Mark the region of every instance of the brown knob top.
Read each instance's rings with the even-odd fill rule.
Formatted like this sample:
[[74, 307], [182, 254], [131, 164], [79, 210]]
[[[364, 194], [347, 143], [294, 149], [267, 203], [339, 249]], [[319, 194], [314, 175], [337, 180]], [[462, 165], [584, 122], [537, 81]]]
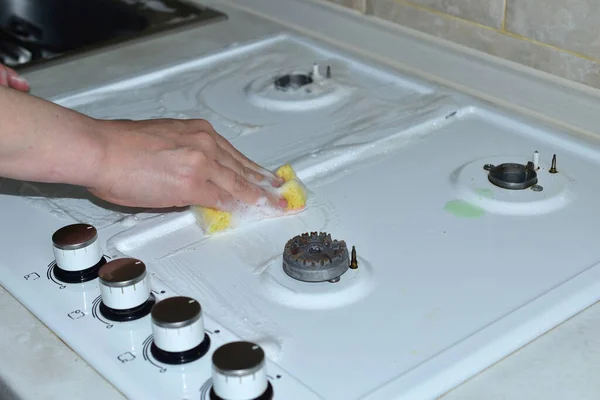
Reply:
[[178, 296], [165, 299], [156, 303], [151, 312], [153, 322], [157, 325], [166, 328], [181, 328], [192, 324], [200, 319], [201, 315], [201, 306], [199, 302], [192, 298], [183, 296]]
[[141, 261], [134, 258], [121, 258], [112, 260], [100, 268], [98, 274], [99, 279], [105, 286], [114, 287], [123, 287], [133, 285], [143, 280], [146, 275], [146, 265]]
[[262, 348], [254, 343], [243, 341], [231, 342], [221, 346], [214, 352], [212, 358], [213, 368], [222, 374], [228, 376], [245, 376], [253, 374], [262, 368], [265, 362], [265, 354]]
[[91, 225], [83, 223], [78, 224], [74, 224], [63, 227], [57, 230], [52, 236], [52, 240], [55, 247], [65, 250], [74, 250], [86, 247], [95, 242], [98, 236], [96, 228]]

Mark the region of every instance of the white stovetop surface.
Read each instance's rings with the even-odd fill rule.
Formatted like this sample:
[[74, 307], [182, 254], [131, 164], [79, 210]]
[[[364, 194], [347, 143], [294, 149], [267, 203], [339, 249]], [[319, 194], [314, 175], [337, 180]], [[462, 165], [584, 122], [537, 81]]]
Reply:
[[[67, 90], [43, 82], [44, 71], [31, 75], [43, 95], [99, 117], [122, 117], [118, 113], [129, 109], [138, 118], [149, 116], [206, 116], [237, 145], [253, 157], [274, 166], [290, 160], [313, 191], [310, 209], [296, 218], [261, 226], [261, 233], [250, 231], [251, 239], [230, 237], [235, 251], [254, 267], [250, 271], [234, 257], [228, 260], [228, 269], [210, 270], [203, 276], [186, 266], [201, 257], [221, 263], [219, 242], [197, 241], [202, 232], [182, 219], [181, 231], [165, 236], [158, 223], [159, 240], [142, 229], [114, 238], [108, 248], [148, 260], [157, 276], [182, 294], [200, 295], [208, 312], [235, 334], [261, 342], [274, 361], [326, 398], [338, 398], [310, 364], [302, 365], [297, 361], [327, 353], [335, 343], [331, 338], [319, 339], [307, 334], [316, 325], [325, 332], [345, 333], [338, 346], [347, 352], [358, 337], [370, 336], [376, 339], [372, 345], [355, 351], [366, 363], [349, 367], [345, 357], [332, 358], [331, 367], [344, 374], [351, 394], [363, 394], [475, 331], [582, 270], [583, 277], [508, 318], [507, 327], [495, 326], [456, 347], [458, 353], [442, 355], [419, 370], [425, 375], [478, 349], [478, 338], [508, 338], [497, 343], [500, 353], [512, 350], [595, 301], [598, 281], [592, 267], [600, 258], [594, 251], [594, 193], [598, 192], [593, 176], [595, 151], [590, 146], [564, 148], [559, 137], [507, 118], [477, 101], [413, 78], [404, 79], [362, 67], [352, 61], [336, 64], [324, 46], [323, 61], [328, 61], [335, 75], [350, 92], [328, 97], [333, 102], [353, 101], [332, 119], [286, 120], [285, 137], [269, 109], [257, 114], [230, 100], [220, 102], [219, 95], [242, 87], [236, 65], [248, 76], [285, 61], [300, 62], [311, 55], [310, 47], [286, 53], [294, 43], [284, 40], [263, 43], [237, 55], [245, 63], [227, 61], [228, 69], [220, 66], [221, 60], [197, 61], [171, 70], [171, 80], [153, 74], [115, 87], [68, 97], [61, 92], [78, 92], [77, 81], [85, 88], [84, 78], [75, 76]], [[591, 398], [600, 390], [589, 372], [597, 359], [594, 326], [594, 307], [449, 394], [447, 398]], [[83, 393], [90, 383], [99, 399], [115, 391], [63, 345], [3, 292], [2, 304], [4, 347], [22, 354], [17, 364], [0, 363], [0, 376], [25, 397], [60, 398], [66, 380]], [[285, 239], [300, 231], [323, 228], [357, 246], [361, 265], [357, 275], [316, 293], [302, 293], [304, 286], [288, 281], [294, 291], [282, 290], [276, 261], [269, 262]], [[509, 195], [488, 186], [478, 173], [485, 162], [502, 162], [498, 155], [525, 162], [534, 149], [541, 151], [543, 172], [553, 151], [559, 154], [561, 174], [554, 178], [542, 173], [544, 192], [525, 195], [535, 200], [535, 206], [519, 207]], [[249, 16], [246, 24], [228, 7], [231, 23], [200, 28], [198, 36], [211, 39], [195, 46], [195, 57], [242, 40], [253, 41], [282, 30], [274, 24], [255, 25]], [[40, 209], [86, 219], [101, 229], [121, 217], [71, 202], [36, 202]], [[465, 371], [454, 371], [450, 380], [464, 379], [501, 355], [489, 349], [460, 365]], [[499, 249], [520, 247], [523, 237], [493, 235], [496, 229], [525, 236], [527, 252], [520, 252], [517, 262]], [[452, 213], [461, 198], [476, 203], [483, 209]], [[35, 359], [54, 366], [51, 374], [35, 367]], [[23, 384], [25, 370], [37, 378], [39, 385]], [[507, 333], [507, 328], [525, 322], [526, 332]], [[380, 320], [380, 313], [403, 316], [399, 321]], [[366, 227], [388, 233], [375, 241]], [[238, 277], [236, 292], [225, 291], [233, 276]], [[195, 95], [201, 89], [214, 95], [199, 102]], [[351, 326], [344, 316], [349, 310], [358, 317]], [[265, 249], [254, 260], [249, 245]], [[415, 180], [414, 165], [421, 165], [422, 181]], [[383, 322], [392, 330], [381, 332], [371, 328]], [[374, 198], [378, 199], [372, 210], [359, 212]], [[368, 107], [376, 93], [379, 98], [375, 112]], [[544, 218], [519, 218], [532, 213], [544, 214]], [[376, 180], [383, 169], [391, 181]], [[316, 135], [306, 141], [306, 127]], [[240, 309], [245, 296], [252, 301]], [[123, 66], [120, 73], [136, 74]], [[578, 232], [584, 232], [576, 241], [571, 238]], [[311, 146], [322, 150], [310, 155]], [[590, 121], [581, 121], [580, 130]]]

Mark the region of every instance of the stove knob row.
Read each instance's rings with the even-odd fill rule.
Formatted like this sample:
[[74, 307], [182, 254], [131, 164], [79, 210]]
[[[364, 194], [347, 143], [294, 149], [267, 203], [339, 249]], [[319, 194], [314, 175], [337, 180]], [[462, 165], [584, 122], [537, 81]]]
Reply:
[[[101, 251], [96, 228], [88, 224], [72, 224], [59, 229], [52, 236], [53, 248], [56, 264], [53, 271], [56, 278], [66, 283], [82, 283], [98, 278], [101, 297], [99, 308], [102, 315], [112, 321], [124, 322], [142, 318], [150, 314], [153, 338], [150, 350], [155, 360], [167, 364], [181, 364], [193, 362], [203, 357], [210, 350], [211, 341], [205, 330], [201, 304], [193, 298], [182, 296], [172, 297], [156, 302], [151, 290], [150, 280], [145, 263], [135, 258], [119, 258], [107, 262]], [[251, 342], [241, 341], [223, 344], [212, 355], [212, 387], [209, 398], [217, 400], [269, 400], [273, 398], [273, 389], [267, 378], [265, 366], [265, 353], [261, 347]]]
[[90, 281], [96, 278], [100, 267], [106, 263], [99, 244], [97, 229], [91, 225], [82, 223], [65, 226], [55, 231], [52, 237], [53, 250], [55, 258], [56, 264], [54, 268], [54, 274], [57, 279], [65, 283], [81, 283]]

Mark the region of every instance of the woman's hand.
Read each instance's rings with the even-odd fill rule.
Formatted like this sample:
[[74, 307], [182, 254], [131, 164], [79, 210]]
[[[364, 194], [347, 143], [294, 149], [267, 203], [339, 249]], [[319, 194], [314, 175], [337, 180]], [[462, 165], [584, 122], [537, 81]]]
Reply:
[[210, 123], [204, 120], [185, 120], [159, 119], [139, 121], [96, 121], [100, 126], [99, 134], [103, 144], [103, 153], [96, 177], [90, 190], [93, 194], [112, 203], [128, 206], [156, 208], [193, 205], [227, 209], [236, 201], [252, 205], [264, 197], [275, 207], [286, 207], [286, 201], [278, 197], [273, 189], [282, 183], [280, 179], [244, 156], [214, 130]]
[[21, 77], [12, 69], [4, 65], [0, 64], [0, 86], [9, 87], [18, 90], [22, 92], [29, 92], [30, 88], [29, 84], [25, 79]]

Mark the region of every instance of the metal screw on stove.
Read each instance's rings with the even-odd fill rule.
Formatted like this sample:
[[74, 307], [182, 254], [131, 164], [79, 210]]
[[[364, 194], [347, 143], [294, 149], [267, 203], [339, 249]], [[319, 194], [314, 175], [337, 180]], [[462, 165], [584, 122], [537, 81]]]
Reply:
[[358, 267], [358, 265], [355, 247], [356, 246], [352, 246], [351, 257], [351, 262], [349, 268], [352, 269], [357, 269]]
[[556, 154], [554, 154], [552, 159], [551, 166], [551, 167], [548, 172], [552, 174], [554, 174], [558, 172], [556, 168]]
[[330, 79], [331, 77], [331, 67], [329, 66], [327, 66], [326, 73], [326, 78]]
[[531, 190], [535, 191], [536, 192], [541, 192], [543, 189], [544, 188], [540, 185], [536, 185], [538, 184], [531, 186]]

